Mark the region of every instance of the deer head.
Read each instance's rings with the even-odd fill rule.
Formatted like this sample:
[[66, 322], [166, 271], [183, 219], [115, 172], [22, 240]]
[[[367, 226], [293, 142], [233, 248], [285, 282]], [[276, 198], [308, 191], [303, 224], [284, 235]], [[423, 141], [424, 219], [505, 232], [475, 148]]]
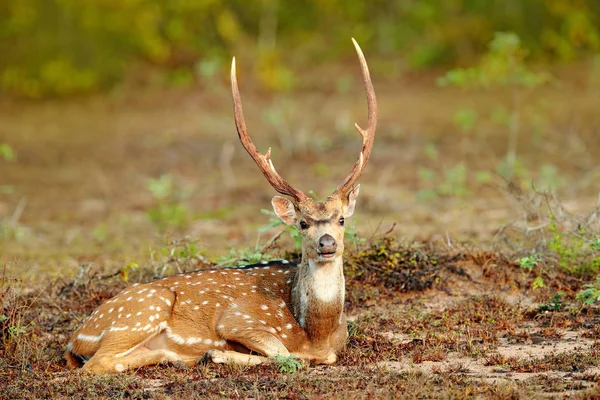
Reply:
[[275, 196], [272, 200], [274, 211], [285, 224], [296, 226], [303, 236], [303, 263], [308, 260], [318, 265], [327, 264], [338, 259], [343, 254], [344, 223], [346, 219], [352, 216], [359, 191], [359, 185], [355, 185], [369, 159], [374, 140], [377, 121], [377, 103], [366, 60], [357, 42], [352, 40], [359, 58], [368, 104], [368, 121], [366, 130], [354, 124], [362, 139], [362, 148], [357, 161], [348, 175], [339, 185], [332, 195], [322, 202], [316, 201], [283, 180], [276, 170], [270, 158], [271, 148], [264, 154], [260, 153], [250, 138], [246, 128], [236, 74], [235, 57], [232, 62], [231, 79], [235, 119], [238, 135], [244, 147], [256, 163], [267, 180], [277, 192], [288, 197]]

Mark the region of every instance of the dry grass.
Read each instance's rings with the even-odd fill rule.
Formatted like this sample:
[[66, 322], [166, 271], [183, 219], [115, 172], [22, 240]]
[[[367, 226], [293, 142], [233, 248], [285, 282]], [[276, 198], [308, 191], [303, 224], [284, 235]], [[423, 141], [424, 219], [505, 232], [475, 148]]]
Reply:
[[[488, 254], [483, 267], [465, 260], [481, 259], [481, 253], [457, 255], [422, 246], [402, 245], [387, 237], [373, 242], [349, 256], [348, 309], [353, 310], [348, 344], [337, 365], [332, 367], [309, 367], [293, 374], [280, 373], [276, 364], [254, 367], [233, 367], [203, 364], [183, 370], [173, 366], [145, 367], [133, 373], [102, 376], [88, 376], [77, 371], [67, 371], [61, 356], [68, 336], [89, 312], [124, 286], [120, 278], [93, 277], [75, 282], [55, 281], [39, 291], [5, 285], [2, 300], [3, 314], [9, 317], [1, 323], [2, 341], [0, 355], [2, 398], [68, 397], [73, 398], [105, 397], [110, 398], [243, 398], [247, 397], [308, 399], [317, 397], [376, 398], [396, 397], [507, 398], [536, 397], [548, 389], [540, 390], [540, 372], [552, 377], [554, 373], [569, 372], [578, 375], [568, 379], [571, 384], [553, 382], [549, 389], [560, 388], [561, 393], [593, 396], [600, 369], [598, 342], [588, 345], [596, 333], [600, 309], [587, 307], [578, 311], [538, 312], [536, 307], [528, 307], [504, 300], [502, 293], [490, 295], [484, 293], [495, 286], [495, 277], [485, 278], [475, 285], [463, 267], [468, 268], [471, 275], [501, 261]], [[511, 348], [526, 353], [529, 344], [550, 346], [561, 341], [565, 332], [575, 332], [586, 338], [578, 351], [547, 354], [536, 358], [503, 355]], [[499, 368], [511, 373], [528, 373], [533, 378], [526, 380], [491, 380], [473, 370], [473, 363], [487, 367], [492, 376]], [[376, 304], [360, 300], [366, 286], [381, 294]], [[436, 267], [436, 273], [426, 272], [441, 260], [455, 260], [455, 268]], [[448, 295], [447, 282], [461, 282], [465, 290]], [[520, 276], [518, 266], [504, 266], [506, 275]], [[179, 259], [185, 271], [196, 266], [196, 261]], [[373, 249], [387, 248], [391, 253], [383, 255]], [[406, 272], [409, 266], [421, 274]], [[476, 286], [480, 294], [468, 293]], [[378, 266], [386, 265], [384, 273]]]

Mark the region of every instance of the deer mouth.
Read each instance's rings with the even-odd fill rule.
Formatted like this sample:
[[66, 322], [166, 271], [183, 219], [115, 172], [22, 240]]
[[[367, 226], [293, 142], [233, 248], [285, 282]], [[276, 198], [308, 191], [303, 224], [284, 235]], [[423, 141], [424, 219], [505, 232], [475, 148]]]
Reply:
[[336, 251], [331, 251], [333, 252], [317, 252], [318, 256], [323, 259], [331, 259], [335, 257], [336, 253]]

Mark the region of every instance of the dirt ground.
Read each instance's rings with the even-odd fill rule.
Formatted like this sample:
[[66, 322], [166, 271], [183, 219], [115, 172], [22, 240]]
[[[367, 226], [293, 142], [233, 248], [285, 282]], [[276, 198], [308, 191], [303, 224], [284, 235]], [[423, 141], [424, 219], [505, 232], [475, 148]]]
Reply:
[[[0, 260], [3, 264], [0, 365], [0, 398], [468, 398], [600, 398], [600, 306], [583, 306], [575, 297], [593, 273], [575, 275], [558, 268], [528, 271], [519, 266], [519, 258], [537, 251], [545, 240], [535, 227], [547, 225], [548, 207], [531, 188], [553, 183], [566, 221], [578, 221], [593, 214], [600, 186], [600, 89], [586, 84], [585, 70], [557, 71], [564, 83], [523, 94], [516, 172], [509, 183], [496, 172], [507, 151], [507, 129], [493, 120], [499, 104], [510, 104], [511, 92], [470, 92], [435, 87], [432, 76], [409, 76], [387, 81], [374, 79], [380, 106], [378, 133], [370, 163], [361, 179], [360, 197], [348, 240], [346, 258], [347, 296], [350, 336], [346, 350], [335, 367], [308, 366], [295, 373], [282, 373], [277, 365], [237, 368], [203, 364], [184, 370], [166, 364], [120, 375], [92, 376], [67, 370], [62, 356], [68, 336], [95, 307], [131, 283], [250, 257], [230, 249], [260, 249], [281, 227], [267, 227], [270, 217], [261, 213], [274, 193], [238, 143], [226, 86], [173, 89], [116, 90], [108, 95], [33, 103], [0, 99], [0, 143], [9, 143], [17, 155], [15, 162], [0, 162]], [[274, 162], [281, 174], [293, 184], [322, 198], [335, 188], [357, 157], [360, 141], [351, 124], [366, 122], [366, 106], [359, 79], [345, 92], [317, 74], [303, 90], [284, 95], [268, 95], [240, 79], [249, 130], [260, 150], [272, 147]], [[291, 239], [285, 234], [267, 250], [272, 257], [297, 258]], [[470, 130], [456, 120], [457, 110], [472, 110], [480, 117]], [[166, 196], [157, 195], [148, 179], [163, 176], [170, 186]], [[139, 264], [124, 283], [124, 265]], [[533, 281], [542, 273], [546, 285], [533, 290]], [[355, 70], [335, 72], [354, 77]]]

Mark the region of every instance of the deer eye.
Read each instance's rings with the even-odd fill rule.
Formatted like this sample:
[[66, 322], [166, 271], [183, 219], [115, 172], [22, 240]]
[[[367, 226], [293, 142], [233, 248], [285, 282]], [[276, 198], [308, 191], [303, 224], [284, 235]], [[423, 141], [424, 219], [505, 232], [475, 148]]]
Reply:
[[344, 226], [345, 219], [343, 218], [345, 217], [340, 217], [339, 222], [340, 225], [343, 226]]
[[300, 228], [304, 230], [308, 228], [308, 224], [304, 221], [300, 221]]

